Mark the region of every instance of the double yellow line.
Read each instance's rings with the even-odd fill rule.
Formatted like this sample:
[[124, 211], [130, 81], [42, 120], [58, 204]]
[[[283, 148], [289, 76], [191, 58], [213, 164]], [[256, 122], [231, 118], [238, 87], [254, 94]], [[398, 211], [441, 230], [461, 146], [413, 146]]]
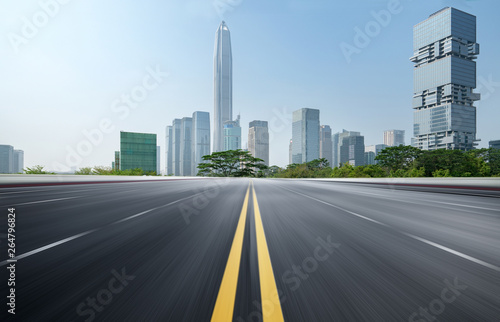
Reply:
[[247, 190], [240, 216], [231, 248], [228, 260], [223, 277], [217, 298], [211, 321], [217, 322], [232, 321], [241, 259], [243, 241], [248, 208], [250, 189], [252, 189], [254, 211], [256, 232], [261, 299], [262, 303], [266, 303], [269, 305], [261, 305], [262, 309], [263, 320], [267, 322], [284, 321], [270, 257], [263, 226], [255, 190], [252, 181]]

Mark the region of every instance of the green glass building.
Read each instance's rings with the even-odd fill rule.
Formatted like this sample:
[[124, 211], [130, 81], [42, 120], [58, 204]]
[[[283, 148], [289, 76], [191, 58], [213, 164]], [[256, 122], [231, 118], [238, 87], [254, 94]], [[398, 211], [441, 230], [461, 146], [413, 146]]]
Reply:
[[146, 172], [156, 172], [157, 168], [157, 138], [156, 134], [126, 132], [120, 131], [120, 147], [119, 170], [125, 170], [139, 168]]

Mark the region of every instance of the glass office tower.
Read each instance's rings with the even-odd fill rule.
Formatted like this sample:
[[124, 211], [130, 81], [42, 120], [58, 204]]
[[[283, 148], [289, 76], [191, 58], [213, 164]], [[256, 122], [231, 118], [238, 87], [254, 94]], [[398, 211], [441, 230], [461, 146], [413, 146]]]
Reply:
[[197, 175], [198, 171], [197, 165], [203, 162], [202, 157], [206, 155], [210, 155], [210, 116], [208, 112], [203, 112], [197, 111], [192, 114], [192, 132], [193, 130], [192, 139], [192, 158], [192, 172], [191, 170], [192, 175]]
[[332, 150], [333, 146], [332, 141], [332, 134], [330, 126], [326, 125], [321, 125], [320, 128], [320, 158], [324, 158], [325, 159], [329, 162], [329, 166], [332, 167], [333, 163], [333, 155]]
[[241, 126], [240, 128], [239, 118], [235, 121], [226, 121], [224, 124], [224, 144], [223, 148], [224, 151], [241, 149]]
[[180, 142], [180, 175], [185, 176], [191, 176], [192, 167], [191, 160], [191, 150], [192, 138], [191, 140], [192, 132], [192, 117], [185, 117], [181, 119]]
[[269, 137], [268, 122], [266, 121], [255, 120], [249, 123], [248, 144], [248, 150], [254, 157], [259, 158], [264, 160], [265, 165], [269, 166]]
[[471, 150], [476, 146], [476, 109], [472, 103], [480, 99], [480, 95], [472, 92], [476, 86], [476, 57], [479, 53], [479, 46], [476, 42], [476, 17], [451, 7], [447, 7], [433, 14], [426, 20], [414, 26], [413, 33], [413, 42], [414, 56], [410, 59], [414, 64], [414, 95], [413, 99], [414, 119], [414, 137], [411, 145], [424, 150], [449, 149]]
[[230, 31], [223, 20], [216, 32], [216, 36], [214, 52], [214, 133], [213, 152], [219, 152], [224, 150], [224, 123], [228, 121], [232, 121], [232, 57]]
[[120, 131], [120, 170], [126, 170], [140, 168], [146, 172], [156, 172], [157, 168], [157, 139], [156, 134], [137, 133]]
[[166, 162], [165, 167], [165, 174], [168, 175], [173, 175], [172, 154], [173, 156], [172, 148], [173, 150], [172, 141], [173, 137], [172, 136], [172, 126], [167, 126], [166, 129], [166, 135], [165, 162]]
[[8, 174], [13, 172], [13, 168], [14, 150], [13, 146], [7, 145], [0, 145], [0, 173]]
[[292, 163], [302, 164], [319, 158], [319, 144], [320, 122], [319, 123], [320, 115], [320, 111], [317, 109], [303, 108], [293, 112], [292, 137]]
[[181, 119], [174, 119], [172, 123], [172, 139], [171, 137], [172, 145], [172, 171], [171, 171], [173, 175], [177, 176], [181, 175], [180, 168], [181, 157], [180, 153], [181, 137]]

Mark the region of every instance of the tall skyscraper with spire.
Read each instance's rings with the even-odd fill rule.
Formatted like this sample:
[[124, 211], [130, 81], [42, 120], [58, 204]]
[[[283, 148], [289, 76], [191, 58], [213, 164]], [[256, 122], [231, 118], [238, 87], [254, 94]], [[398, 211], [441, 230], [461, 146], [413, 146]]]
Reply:
[[228, 121], [232, 121], [232, 57], [230, 31], [223, 20], [216, 32], [216, 35], [214, 53], [214, 129], [213, 152], [219, 152], [224, 150], [224, 123]]

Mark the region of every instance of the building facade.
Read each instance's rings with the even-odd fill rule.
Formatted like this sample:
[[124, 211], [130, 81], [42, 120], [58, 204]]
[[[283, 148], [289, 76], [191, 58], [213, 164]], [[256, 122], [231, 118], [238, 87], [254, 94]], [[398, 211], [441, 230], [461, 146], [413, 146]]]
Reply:
[[489, 141], [489, 148], [500, 149], [500, 140], [492, 140], [494, 141]]
[[379, 162], [375, 160], [375, 158], [381, 151], [389, 146], [385, 144], [377, 144], [379, 145], [375, 145], [365, 146], [365, 165], [377, 164]]
[[157, 168], [157, 163], [156, 159], [157, 151], [157, 138], [156, 134], [138, 133], [120, 131], [120, 170], [126, 170], [140, 168], [146, 172], [156, 172]]
[[180, 176], [191, 176], [192, 167], [191, 160], [191, 152], [192, 142], [191, 138], [192, 132], [192, 117], [185, 117], [181, 119], [180, 142]]
[[172, 126], [166, 126], [165, 147], [165, 175], [173, 175], [173, 171], [172, 158], [173, 154], [172, 135]]
[[0, 173], [8, 174], [13, 172], [14, 150], [13, 146], [7, 145], [0, 145]]
[[236, 121], [226, 121], [224, 124], [224, 142], [223, 151], [241, 149], [241, 129], [239, 121], [239, 115]]
[[364, 165], [365, 157], [365, 152], [364, 137], [359, 135], [355, 136], [349, 136], [343, 137], [342, 141], [342, 145], [340, 147], [340, 163], [343, 164], [348, 163], [354, 166], [359, 166]]
[[248, 150], [254, 157], [259, 158], [264, 160], [265, 165], [269, 166], [269, 138], [268, 121], [263, 121], [255, 120], [249, 123], [248, 144]]
[[23, 173], [24, 171], [24, 151], [22, 150], [14, 150], [13, 153], [13, 173]]
[[338, 167], [345, 163], [346, 162], [342, 162], [341, 157], [341, 147], [343, 143], [343, 139], [346, 137], [353, 136], [360, 136], [360, 132], [350, 131], [343, 129], [342, 132], [335, 133], [332, 137], [332, 150], [333, 158], [332, 156], [333, 163], [332, 168]]
[[216, 32], [216, 37], [214, 49], [214, 131], [213, 152], [219, 152], [224, 150], [224, 123], [232, 120], [232, 55], [230, 31], [223, 20]]
[[180, 176], [181, 174], [180, 170], [181, 158], [180, 150], [181, 142], [181, 119], [174, 119], [172, 123], [172, 140], [171, 138], [172, 144], [172, 174], [176, 176]]
[[413, 108], [414, 112], [414, 137], [411, 142], [413, 146], [424, 150], [447, 149], [472, 150], [476, 145], [476, 108], [472, 103], [480, 99], [480, 95], [472, 91], [476, 88], [476, 57], [479, 53], [479, 46], [476, 42], [476, 17], [451, 7], [447, 7], [433, 14], [426, 20], [414, 26], [413, 31], [413, 45], [414, 55], [410, 59], [414, 64], [413, 78], [414, 84]]
[[320, 128], [320, 147], [319, 145], [320, 153], [320, 158], [324, 158], [325, 159], [329, 162], [329, 166], [332, 167], [334, 163], [333, 162], [333, 158], [332, 147], [333, 149], [332, 140], [332, 134], [330, 126], [326, 125], [321, 125]]
[[157, 158], [156, 163], [157, 161], [156, 171], [157, 175], [160, 175], [161, 173], [161, 164], [160, 159], [161, 161], [160, 154], [160, 146], [157, 146]]
[[309, 162], [315, 159], [319, 159], [319, 147], [320, 111], [317, 109], [303, 108], [293, 112], [292, 137], [292, 163], [296, 163], [300, 164]]
[[386, 130], [388, 131], [384, 131], [384, 145], [389, 146], [394, 146], [405, 145], [405, 131], [403, 130]]
[[192, 168], [191, 172], [194, 177], [198, 172], [198, 165], [203, 162], [202, 157], [206, 155], [210, 155], [210, 116], [208, 112], [203, 112], [197, 111], [192, 114], [192, 128], [193, 132], [192, 137], [192, 155], [191, 159], [192, 163]]

